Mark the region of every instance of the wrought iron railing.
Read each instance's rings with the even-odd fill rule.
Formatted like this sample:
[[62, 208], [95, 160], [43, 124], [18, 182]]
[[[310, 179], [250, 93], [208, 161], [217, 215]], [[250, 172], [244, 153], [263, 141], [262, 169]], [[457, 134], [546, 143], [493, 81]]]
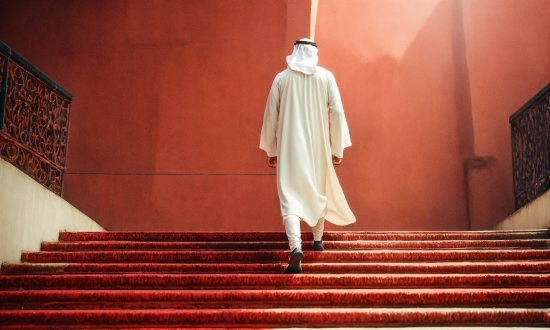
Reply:
[[0, 40], [0, 157], [9, 162], [23, 171], [47, 188], [60, 195], [62, 191], [65, 168], [68, 137], [69, 113], [72, 95], [18, 54]]
[[512, 141], [513, 180], [514, 186], [515, 206], [516, 210], [520, 208], [550, 189], [550, 84], [549, 84], [510, 117]]

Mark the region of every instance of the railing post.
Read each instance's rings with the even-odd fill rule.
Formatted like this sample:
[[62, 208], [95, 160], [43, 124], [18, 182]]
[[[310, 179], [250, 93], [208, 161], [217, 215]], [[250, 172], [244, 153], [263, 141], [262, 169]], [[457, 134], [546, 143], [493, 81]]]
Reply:
[[0, 131], [3, 127], [4, 117], [4, 112], [6, 99], [7, 83], [7, 62], [8, 64], [7, 57], [5, 57], [1, 52], [0, 55]]
[[548, 190], [550, 190], [550, 83], [510, 117], [512, 146], [513, 177], [515, 206], [516, 210], [520, 208], [541, 195]]
[[0, 157], [14, 165], [50, 190], [61, 196], [65, 168], [68, 134], [70, 104], [73, 96], [0, 40]]

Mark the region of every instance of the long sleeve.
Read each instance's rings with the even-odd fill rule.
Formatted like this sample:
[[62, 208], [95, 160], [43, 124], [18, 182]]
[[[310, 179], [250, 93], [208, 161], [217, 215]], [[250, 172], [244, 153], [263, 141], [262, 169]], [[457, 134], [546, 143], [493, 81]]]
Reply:
[[278, 83], [279, 81], [279, 75], [277, 75], [272, 85], [268, 98], [265, 110], [263, 123], [260, 140], [260, 148], [266, 151], [266, 152], [269, 157], [273, 157], [277, 156], [277, 130], [280, 100]]
[[351, 146], [351, 141], [348, 127], [339, 91], [335, 79], [331, 75], [328, 91], [328, 106], [330, 110], [330, 126], [331, 148], [332, 154], [337, 157], [342, 158], [344, 149], [347, 147]]

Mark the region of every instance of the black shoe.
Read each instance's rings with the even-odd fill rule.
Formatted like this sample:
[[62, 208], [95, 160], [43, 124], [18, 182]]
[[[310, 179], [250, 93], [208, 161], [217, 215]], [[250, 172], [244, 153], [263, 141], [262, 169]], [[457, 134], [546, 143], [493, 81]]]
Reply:
[[287, 266], [284, 271], [286, 273], [301, 273], [302, 271], [301, 262], [303, 255], [301, 248], [295, 248], [292, 252]]
[[323, 251], [324, 249], [324, 247], [322, 241], [314, 241], [313, 244], [313, 250], [316, 251]]

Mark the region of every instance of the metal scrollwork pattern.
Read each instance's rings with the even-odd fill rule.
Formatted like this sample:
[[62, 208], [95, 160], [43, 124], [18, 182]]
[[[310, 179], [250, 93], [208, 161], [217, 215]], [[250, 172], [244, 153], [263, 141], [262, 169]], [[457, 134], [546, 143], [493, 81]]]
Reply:
[[3, 125], [0, 131], [0, 156], [19, 168], [49, 189], [61, 195], [63, 176], [65, 166], [68, 134], [68, 124], [70, 101], [49, 87], [30, 72], [12, 61], [8, 60], [7, 64], [6, 94], [3, 118]]
[[19, 142], [38, 153], [57, 166], [64, 168], [67, 142], [69, 102], [58, 95], [34, 77], [28, 72], [16, 64], [11, 62], [8, 67], [8, 86], [4, 119], [4, 130], [8, 135], [13, 137]]
[[511, 118], [513, 175], [515, 202], [516, 209], [520, 208], [550, 189], [550, 84], [538, 94], [516, 113]]
[[62, 193], [61, 192], [63, 177], [63, 171], [53, 166], [47, 161], [35, 153], [25, 148], [18, 143], [1, 134], [0, 135], [0, 156], [23, 171], [37, 181], [49, 189], [58, 194]]

